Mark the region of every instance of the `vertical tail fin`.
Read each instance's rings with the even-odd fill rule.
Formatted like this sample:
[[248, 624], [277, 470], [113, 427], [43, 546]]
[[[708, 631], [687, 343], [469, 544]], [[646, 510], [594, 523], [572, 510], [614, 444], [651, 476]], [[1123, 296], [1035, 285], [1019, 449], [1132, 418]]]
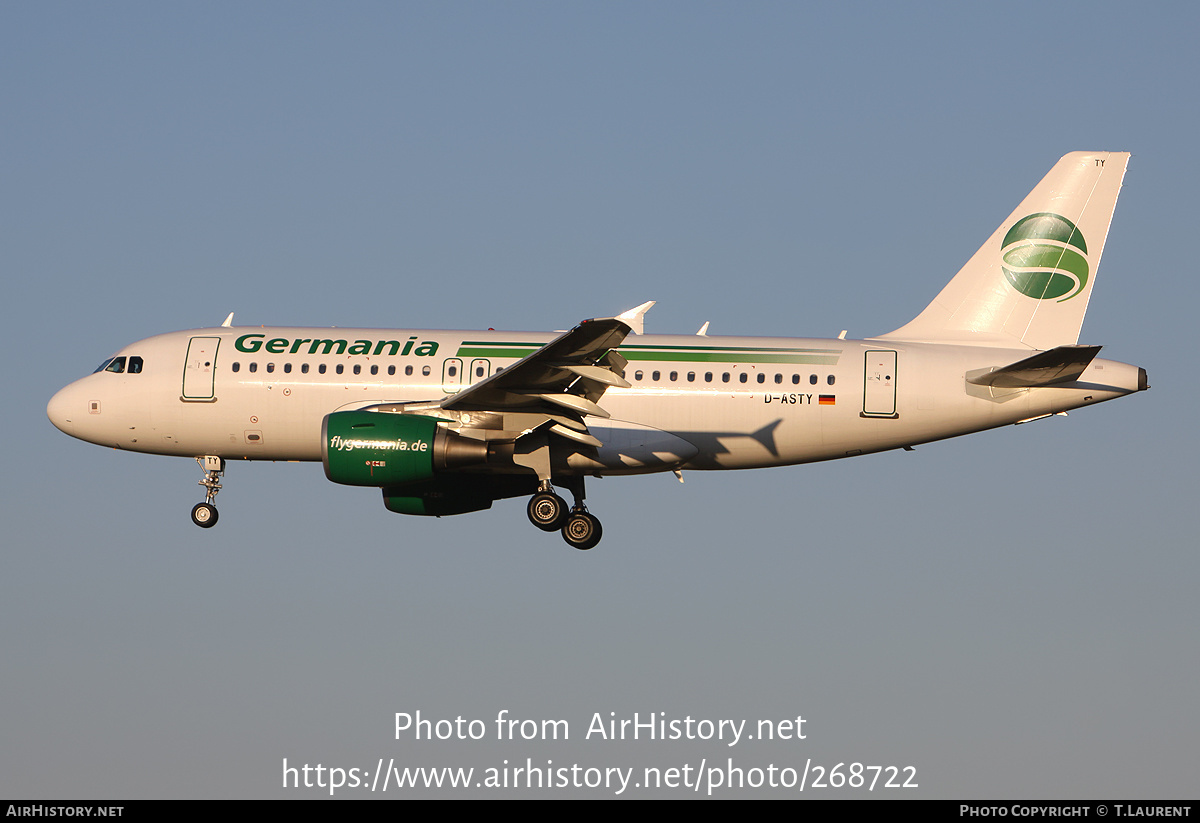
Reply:
[[1074, 152], [1063, 157], [920, 315], [905, 326], [881, 337], [901, 340], [1039, 349], [1043, 350], [1077, 342], [1130, 154], [1113, 152]]

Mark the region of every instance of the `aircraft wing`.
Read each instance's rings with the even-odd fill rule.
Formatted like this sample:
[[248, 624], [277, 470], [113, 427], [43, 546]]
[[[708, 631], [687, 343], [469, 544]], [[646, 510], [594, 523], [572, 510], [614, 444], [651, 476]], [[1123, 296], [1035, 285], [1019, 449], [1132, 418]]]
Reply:
[[609, 386], [630, 387], [623, 374], [628, 361], [614, 350], [638, 324], [650, 304], [645, 304], [618, 317], [584, 321], [518, 362], [459, 392], [441, 403], [441, 408], [456, 411], [547, 411], [560, 416], [564, 411], [582, 416], [589, 414], [606, 418], [610, 415], [597, 403]]

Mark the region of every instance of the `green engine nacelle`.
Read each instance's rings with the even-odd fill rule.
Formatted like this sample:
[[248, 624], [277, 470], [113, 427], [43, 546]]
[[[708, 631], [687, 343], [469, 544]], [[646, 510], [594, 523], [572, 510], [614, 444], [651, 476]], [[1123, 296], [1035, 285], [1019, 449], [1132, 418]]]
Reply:
[[445, 516], [483, 510], [491, 507], [493, 500], [532, 494], [537, 490], [537, 478], [532, 475], [478, 474], [447, 474], [429, 481], [394, 487], [386, 487], [382, 490], [385, 507], [392, 512], [412, 515]]
[[447, 494], [439, 489], [430, 490], [423, 494], [418, 495], [411, 492], [426, 490], [410, 487], [399, 490], [390, 487], [383, 490], [384, 506], [390, 511], [401, 514], [435, 516], [439, 517], [472, 512], [490, 508], [494, 500], [490, 497], [481, 497], [469, 494], [465, 495]]
[[487, 462], [486, 442], [468, 439], [440, 427], [434, 418], [416, 415], [361, 411], [347, 411], [328, 414], [322, 424], [324, 470], [329, 480], [342, 484], [374, 487], [397, 486], [431, 480], [437, 472]]

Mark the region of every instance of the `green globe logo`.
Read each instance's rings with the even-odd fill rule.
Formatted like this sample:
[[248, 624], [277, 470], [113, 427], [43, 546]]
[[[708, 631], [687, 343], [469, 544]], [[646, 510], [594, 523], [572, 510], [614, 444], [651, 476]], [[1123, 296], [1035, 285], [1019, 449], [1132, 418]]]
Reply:
[[1022, 218], [1005, 235], [1002, 245], [1002, 268], [1009, 283], [1022, 294], [1037, 299], [1057, 299], [1061, 302], [1078, 295], [1088, 282], [1089, 266], [1086, 258], [1087, 248], [1083, 236], [1071, 221], [1055, 213], [1037, 213]]

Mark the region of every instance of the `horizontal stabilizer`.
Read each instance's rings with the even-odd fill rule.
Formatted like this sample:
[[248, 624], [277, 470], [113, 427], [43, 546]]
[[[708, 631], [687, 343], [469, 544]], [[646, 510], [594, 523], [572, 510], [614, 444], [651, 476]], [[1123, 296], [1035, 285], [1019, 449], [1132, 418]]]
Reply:
[[977, 385], [993, 386], [999, 388], [1018, 388], [1041, 387], [1073, 382], [1079, 378], [1099, 352], [1101, 346], [1073, 345], [1064, 345], [1034, 355], [998, 369], [967, 372], [967, 382]]

